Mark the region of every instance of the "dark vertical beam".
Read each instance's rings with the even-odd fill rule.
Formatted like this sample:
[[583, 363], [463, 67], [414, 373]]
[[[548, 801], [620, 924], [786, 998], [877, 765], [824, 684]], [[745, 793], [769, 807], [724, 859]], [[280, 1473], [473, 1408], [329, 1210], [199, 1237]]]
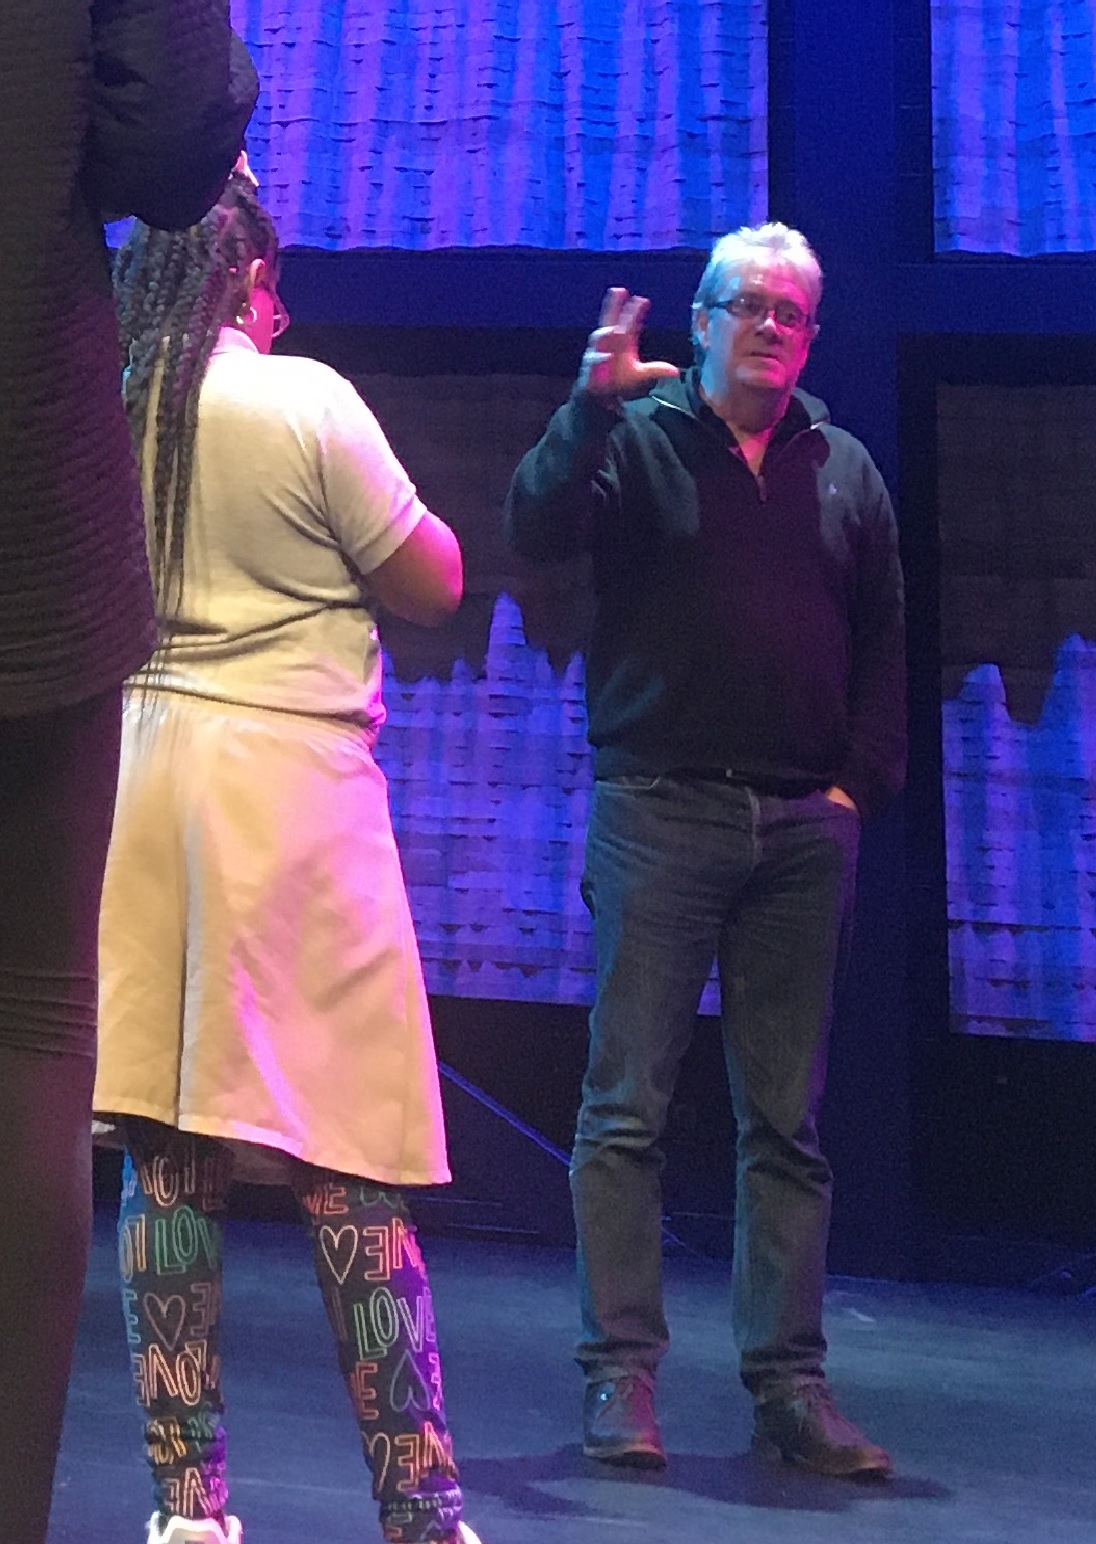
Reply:
[[897, 459], [896, 338], [893, 284], [896, 255], [896, 132], [894, 0], [850, 8], [809, 0], [773, 0], [770, 9], [770, 59], [772, 71], [770, 196], [772, 216], [799, 226], [818, 250], [827, 277], [820, 333], [805, 382], [827, 398], [836, 420], [866, 440], [888, 479], [894, 475]]
[[769, 158], [768, 177], [770, 218], [795, 225], [796, 152], [795, 53], [795, 25], [797, 0], [768, 0], [768, 57], [769, 79], [768, 140]]
[[928, 0], [894, 0], [896, 111], [896, 224], [900, 261], [905, 264], [930, 264], [934, 256], [934, 217], [931, 10]]
[[[895, 308], [897, 132], [895, 0], [878, 0], [851, 8], [822, 0], [772, 0], [770, 7], [770, 214], [800, 228], [819, 252], [826, 275], [821, 327], [803, 384], [826, 399], [834, 419], [865, 441], [894, 491], [898, 466], [897, 329]], [[830, 1266], [840, 1271], [902, 1274], [908, 1263], [911, 1225], [909, 1167], [910, 1116], [903, 813], [899, 806], [868, 828], [863, 845], [854, 961], [835, 1029], [824, 1136], [838, 1182]]]
[[951, 1142], [941, 1143], [939, 1088], [947, 1072], [949, 1022], [948, 935], [942, 763], [940, 581], [936, 412], [938, 348], [933, 338], [906, 337], [901, 340], [899, 357], [900, 435], [900, 487], [905, 515], [902, 530], [908, 618], [907, 631], [910, 753], [906, 795], [908, 936], [910, 957], [918, 966], [910, 972], [907, 991], [912, 1026], [909, 1053], [910, 1075], [911, 1205], [915, 1274], [922, 1268], [941, 1192], [939, 1166], [942, 1151], [951, 1152]]

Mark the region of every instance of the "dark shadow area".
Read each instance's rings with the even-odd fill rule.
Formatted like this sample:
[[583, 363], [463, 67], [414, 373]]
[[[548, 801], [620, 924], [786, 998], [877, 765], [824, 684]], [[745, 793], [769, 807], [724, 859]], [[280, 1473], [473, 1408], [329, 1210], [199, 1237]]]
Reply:
[[598, 1487], [646, 1488], [733, 1506], [776, 1512], [836, 1515], [853, 1510], [862, 1503], [917, 1499], [946, 1500], [949, 1491], [932, 1481], [909, 1476], [883, 1482], [837, 1483], [771, 1464], [747, 1452], [723, 1456], [668, 1450], [666, 1471], [623, 1471], [585, 1458], [578, 1442], [538, 1458], [472, 1459], [462, 1469], [468, 1483], [478, 1491], [506, 1501], [507, 1505], [537, 1516], [582, 1517], [597, 1513], [571, 1501], [553, 1500], [546, 1509], [543, 1490], [567, 1481], [597, 1482]]

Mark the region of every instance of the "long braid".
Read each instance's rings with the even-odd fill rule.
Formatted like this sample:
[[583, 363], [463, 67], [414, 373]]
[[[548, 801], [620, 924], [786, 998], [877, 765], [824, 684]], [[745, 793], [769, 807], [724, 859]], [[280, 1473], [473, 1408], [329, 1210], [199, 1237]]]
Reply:
[[[262, 257], [273, 269], [277, 260], [277, 236], [247, 179], [233, 175], [215, 208], [198, 224], [183, 232], [156, 231], [138, 222], [116, 259], [114, 277], [124, 367], [124, 398], [134, 443], [152, 484], [146, 512], [152, 573], [164, 647], [169, 647], [182, 602], [188, 504], [191, 490], [200, 389], [221, 328], [237, 313], [245, 292], [243, 275], [253, 258]], [[155, 422], [148, 422], [155, 397]]]

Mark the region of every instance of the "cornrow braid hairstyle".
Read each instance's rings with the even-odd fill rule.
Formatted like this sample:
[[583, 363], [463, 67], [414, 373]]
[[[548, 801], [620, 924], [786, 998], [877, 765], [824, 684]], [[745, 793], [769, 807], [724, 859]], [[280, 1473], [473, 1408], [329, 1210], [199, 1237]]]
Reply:
[[[115, 259], [114, 280], [123, 362], [123, 395], [138, 459], [151, 473], [151, 494], [146, 511], [151, 566], [163, 647], [169, 646], [182, 601], [185, 544], [200, 390], [221, 327], [237, 314], [246, 294], [246, 269], [258, 257], [276, 273], [279, 242], [273, 224], [246, 177], [234, 173], [215, 207], [200, 223], [182, 232], [161, 231], [137, 222]], [[154, 422], [148, 420], [155, 399]]]

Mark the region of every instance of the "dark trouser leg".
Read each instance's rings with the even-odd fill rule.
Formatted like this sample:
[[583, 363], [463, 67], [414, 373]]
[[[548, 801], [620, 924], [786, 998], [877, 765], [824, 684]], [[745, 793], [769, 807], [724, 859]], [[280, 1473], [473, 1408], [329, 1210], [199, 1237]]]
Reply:
[[759, 799], [759, 862], [721, 939], [720, 960], [727, 1060], [738, 1131], [738, 1172], [733, 1278], [733, 1318], [744, 1383], [756, 1394], [775, 1382], [821, 1377], [825, 1349], [822, 1316], [831, 1197], [831, 1171], [819, 1148], [816, 1122], [823, 1092], [835, 977], [847, 946], [859, 833], [858, 817], [818, 795], [799, 801]]
[[94, 1066], [98, 910], [117, 779], [121, 691], [51, 715], [0, 722], [0, 1524], [6, 1544], [41, 1544], [45, 1540], [52, 1484], [90, 1240], [91, 1206], [90, 1124]]
[[88, 1254], [91, 1209], [90, 1102], [95, 1070], [91, 1055], [57, 1058], [0, 1045], [0, 1388], [0, 1532], [10, 1544], [37, 1544], [45, 1539], [52, 1484]]
[[591, 1383], [633, 1372], [653, 1373], [668, 1341], [661, 1289], [661, 1138], [681, 1059], [693, 1032], [697, 1006], [731, 898], [749, 871], [753, 852], [750, 804], [743, 790], [699, 786], [667, 778], [652, 781], [630, 778], [597, 783], [588, 835], [584, 891], [594, 919], [597, 960], [597, 996], [590, 1020], [590, 1050], [570, 1172], [577, 1230], [582, 1335], [576, 1354]]
[[385, 1537], [394, 1544], [415, 1544], [453, 1538], [461, 1515], [461, 1495], [444, 1408], [441, 1367], [428, 1277], [413, 1226], [399, 1191], [381, 1189], [353, 1177], [313, 1170], [298, 1191], [310, 1227], [317, 1276], [336, 1341], [340, 1365], [357, 1419]]
[[123, 1310], [136, 1398], [145, 1418], [145, 1442], [158, 1511], [196, 1520], [223, 1515], [227, 1496], [219, 1347], [224, 1216], [232, 1168], [231, 1154], [221, 1143], [147, 1121], [130, 1119], [125, 1126], [127, 1148], [118, 1235]]

